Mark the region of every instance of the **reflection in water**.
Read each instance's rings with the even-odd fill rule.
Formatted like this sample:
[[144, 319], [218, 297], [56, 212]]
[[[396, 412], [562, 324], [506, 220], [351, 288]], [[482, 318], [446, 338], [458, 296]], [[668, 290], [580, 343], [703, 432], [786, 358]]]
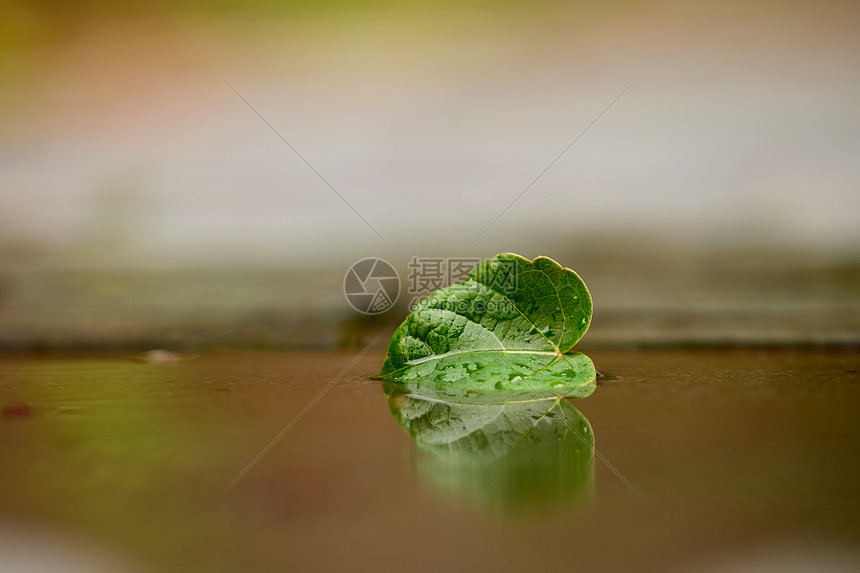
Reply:
[[519, 508], [588, 497], [593, 490], [593, 432], [586, 418], [565, 399], [559, 398], [487, 404], [464, 404], [430, 399], [409, 393], [395, 384], [387, 383], [385, 387], [392, 415], [415, 441], [422, 452], [418, 457], [417, 470], [422, 479], [446, 491], [465, 494], [486, 504], [506, 508]]

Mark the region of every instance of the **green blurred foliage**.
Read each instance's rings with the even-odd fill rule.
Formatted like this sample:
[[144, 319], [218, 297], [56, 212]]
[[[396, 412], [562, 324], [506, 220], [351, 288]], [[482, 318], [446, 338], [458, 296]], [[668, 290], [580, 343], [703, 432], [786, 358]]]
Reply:
[[117, 2], [106, 0], [11, 0], [0, 4], [0, 51], [13, 52], [60, 42], [83, 29], [109, 25], [118, 21], [162, 22], [199, 20], [210, 23], [267, 22], [273, 19], [293, 20], [316, 19], [360, 20], [384, 14], [419, 16], [423, 13], [456, 18], [458, 14], [483, 13], [495, 17], [505, 13], [540, 13], [553, 8], [583, 6], [591, 2], [564, 2], [560, 0], [541, 0], [525, 3], [512, 0], [491, 1], [487, 0], [361, 0], [252, 0], [248, 1], [236, 0], [128, 0]]

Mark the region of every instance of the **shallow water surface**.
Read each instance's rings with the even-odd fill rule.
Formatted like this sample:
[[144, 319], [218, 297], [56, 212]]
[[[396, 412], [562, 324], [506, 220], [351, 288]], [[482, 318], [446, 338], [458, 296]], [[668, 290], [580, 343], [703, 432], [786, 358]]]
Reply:
[[169, 364], [152, 364], [123, 357], [3, 358], [0, 362], [0, 570], [56, 560], [66, 570], [464, 570], [738, 570], [773, 570], [807, 563], [816, 570], [856, 570], [860, 562], [860, 355], [846, 352], [732, 351], [594, 351], [589, 353], [604, 376], [593, 396], [573, 402], [457, 408], [384, 393], [381, 382], [370, 379], [384, 356], [370, 353], [351, 365], [354, 355], [334, 353], [212, 353]]

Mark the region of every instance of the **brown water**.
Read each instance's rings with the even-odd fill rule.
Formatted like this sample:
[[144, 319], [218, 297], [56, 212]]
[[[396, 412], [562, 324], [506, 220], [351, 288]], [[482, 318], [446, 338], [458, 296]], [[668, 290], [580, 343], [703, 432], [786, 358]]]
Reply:
[[378, 353], [363, 357], [230, 488], [224, 489], [354, 358], [350, 353], [215, 353], [160, 366], [125, 358], [3, 358], [0, 369], [0, 570], [32, 570], [36, 562], [59, 563], [67, 570], [151, 570], [168, 571], [315, 570], [673, 570], [856, 570], [860, 564], [860, 355], [844, 352], [714, 352], [596, 351], [589, 353], [604, 376], [595, 394], [564, 411], [588, 420], [598, 456], [581, 447], [563, 462], [547, 441], [520, 442], [517, 456], [484, 460], [482, 446], [455, 459], [421, 450], [395, 420], [380, 383], [368, 378], [382, 363]]

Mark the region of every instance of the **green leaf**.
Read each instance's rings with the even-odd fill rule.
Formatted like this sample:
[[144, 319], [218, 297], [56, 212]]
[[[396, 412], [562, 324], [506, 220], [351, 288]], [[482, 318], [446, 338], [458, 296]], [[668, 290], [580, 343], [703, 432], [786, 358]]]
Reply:
[[581, 338], [589, 326], [592, 312], [592, 301], [586, 286], [576, 273], [545, 257], [530, 261], [518, 255], [508, 253], [498, 255], [476, 268], [465, 281], [439, 290], [423, 300], [392, 337], [380, 378], [399, 383], [417, 394], [461, 402], [495, 402], [537, 396], [585, 397], [594, 391], [596, 372], [590, 358], [578, 353], [566, 354]]
[[395, 392], [388, 395], [391, 413], [426, 455], [419, 460], [419, 471], [425, 479], [444, 489], [458, 491], [506, 506], [539, 500], [554, 501], [567, 497], [575, 497], [590, 490], [593, 477], [594, 436], [590, 425], [583, 415], [568, 402], [562, 398], [541, 399], [501, 404], [458, 404]]
[[435, 360], [418, 362], [401, 371], [395, 380], [386, 383], [398, 386], [409, 393], [429, 398], [464, 404], [473, 403], [502, 403], [550, 397], [584, 398], [595, 390], [596, 372], [593, 363], [588, 356], [580, 353], [571, 353], [560, 356], [553, 354], [525, 354], [497, 352], [454, 354]]

